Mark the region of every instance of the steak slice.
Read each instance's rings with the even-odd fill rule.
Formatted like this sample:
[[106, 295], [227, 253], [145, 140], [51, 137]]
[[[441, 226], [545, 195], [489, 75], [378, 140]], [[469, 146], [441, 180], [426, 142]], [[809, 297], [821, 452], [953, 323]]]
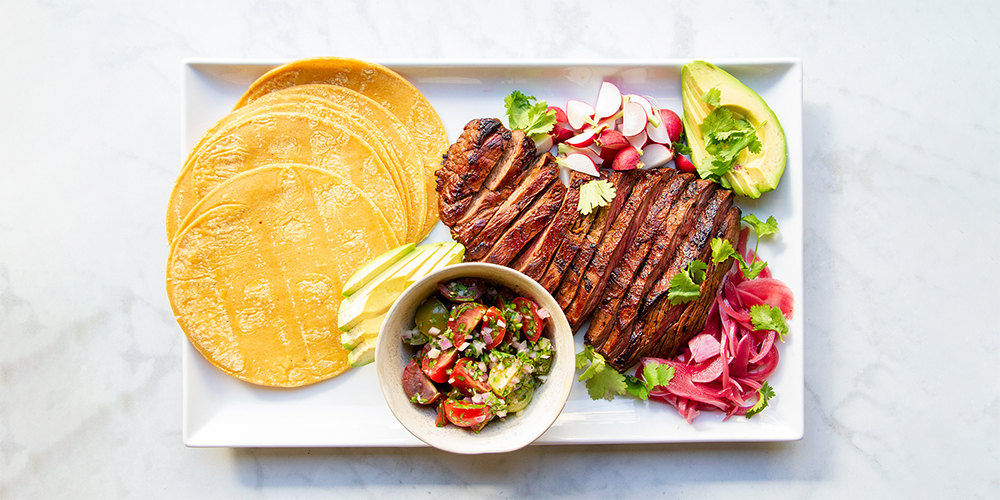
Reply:
[[553, 181], [543, 194], [537, 197], [530, 207], [522, 213], [499, 239], [490, 251], [481, 261], [501, 265], [508, 265], [522, 250], [526, 244], [530, 241], [550, 223], [561, 206], [567, 190], [565, 186], [559, 181]]
[[[721, 263], [715, 264], [710, 261], [711, 252], [709, 250], [709, 268], [706, 272], [706, 279], [701, 285], [701, 294], [697, 300], [688, 304], [678, 321], [666, 331], [664, 339], [672, 339], [668, 346], [664, 347], [656, 356], [669, 359], [678, 356], [688, 341], [704, 328], [709, 311], [716, 298], [719, 288], [724, 277], [732, 268], [736, 260], [734, 256]], [[737, 206], [731, 206], [714, 236], [729, 241], [735, 249], [739, 240], [741, 211]]]
[[[589, 233], [590, 229], [598, 219], [602, 213], [606, 212], [606, 207], [601, 207], [585, 215], [580, 214], [567, 230], [563, 239], [544, 272], [542, 278], [539, 282], [549, 293], [555, 294], [558, 289], [565, 274], [574, 259], [583, 241]], [[602, 219], [600, 224], [604, 224]]]
[[479, 201], [480, 207], [479, 211], [470, 208], [458, 223], [451, 227], [452, 238], [469, 248], [485, 227], [489, 224], [499, 208], [510, 200], [516, 190], [520, 188], [531, 174], [554, 159], [551, 154], [546, 153], [534, 158], [518, 179], [501, 187], [496, 191], [485, 190], [485, 192]]
[[620, 353], [624, 350], [640, 349], [639, 344], [649, 340], [633, 334], [633, 325], [640, 312], [642, 299], [658, 278], [690, 228], [695, 214], [706, 204], [711, 193], [715, 191], [717, 185], [711, 181], [699, 180], [692, 174], [677, 174], [688, 181], [672, 205], [665, 221], [657, 232], [648, 256], [639, 268], [619, 307], [618, 312], [612, 320], [612, 324], [607, 340], [598, 348], [602, 356], [612, 352]]
[[624, 251], [635, 236], [650, 206], [649, 201], [657, 196], [662, 187], [663, 173], [659, 170], [636, 170], [636, 181], [627, 200], [623, 204], [618, 215], [611, 221], [582, 276], [576, 295], [565, 312], [572, 329], [576, 330], [591, 314], [601, 296], [612, 271], [621, 259]]
[[436, 171], [436, 188], [439, 195], [439, 215], [446, 224], [452, 224], [465, 212], [471, 201], [470, 196], [479, 190], [483, 183], [491, 172], [511, 137], [511, 133], [495, 118], [472, 120], [467, 124], [458, 140], [449, 148], [441, 168]]
[[447, 214], [441, 213], [442, 221], [447, 216], [446, 224], [457, 229], [452, 232], [460, 235], [464, 241], [454, 238], [464, 244], [476, 236], [498, 207], [515, 188], [519, 179], [535, 158], [535, 143], [520, 130], [515, 130], [510, 133], [511, 137], [501, 155], [486, 177], [480, 190], [450, 206], [453, 210]]
[[581, 216], [578, 209], [579, 195], [580, 186], [593, 177], [575, 171], [571, 173], [570, 184], [561, 206], [550, 224], [543, 230], [510, 266], [536, 281], [540, 282], [545, 271], [568, 232]]
[[558, 167], [550, 154], [546, 153], [536, 160], [535, 165], [529, 172], [513, 192], [496, 211], [480, 233], [466, 247], [466, 261], [478, 261], [487, 255], [501, 235], [505, 232], [512, 222], [558, 175]]
[[675, 175], [673, 170], [666, 170], [664, 187], [652, 202], [647, 214], [633, 240], [628, 243], [628, 248], [610, 276], [599, 303], [591, 317], [591, 322], [585, 337], [587, 344], [599, 349], [607, 339], [626, 293], [635, 283], [635, 274], [650, 252], [660, 227], [665, 223], [671, 207], [692, 177], [684, 175]]
[[616, 218], [628, 199], [631, 189], [638, 177], [634, 171], [615, 171], [610, 174], [609, 180], [615, 187], [616, 191], [615, 198], [609, 206], [601, 207], [601, 212], [590, 228], [587, 235], [581, 243], [580, 247], [565, 274], [554, 297], [565, 312], [574, 298], [579, 288], [580, 282], [604, 234]]
[[704, 261], [711, 251], [709, 240], [716, 232], [726, 215], [733, 199], [732, 190], [720, 189], [715, 191], [705, 208], [699, 213], [690, 231], [671, 259], [669, 264], [651, 290], [662, 289], [663, 291], [655, 302], [648, 308], [644, 308], [633, 326], [632, 336], [640, 335], [644, 342], [634, 351], [625, 350], [609, 352], [607, 359], [612, 366], [624, 369], [634, 364], [643, 356], [660, 354], [672, 341], [665, 336], [666, 331], [678, 321], [688, 304], [671, 304], [667, 296], [670, 279], [686, 267], [692, 260], [699, 259]]

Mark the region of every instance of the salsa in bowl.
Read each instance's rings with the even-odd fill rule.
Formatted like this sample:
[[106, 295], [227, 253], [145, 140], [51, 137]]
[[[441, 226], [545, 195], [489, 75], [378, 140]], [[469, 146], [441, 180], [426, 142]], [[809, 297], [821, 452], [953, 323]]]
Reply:
[[490, 264], [472, 263], [449, 266], [420, 279], [401, 296], [387, 314], [376, 346], [376, 364], [381, 390], [393, 414], [412, 434], [431, 446], [457, 453], [487, 453], [511, 451], [528, 445], [548, 429], [560, 414], [571, 389], [574, 367], [573, 338], [567, 320], [551, 295], [533, 280], [514, 270]]

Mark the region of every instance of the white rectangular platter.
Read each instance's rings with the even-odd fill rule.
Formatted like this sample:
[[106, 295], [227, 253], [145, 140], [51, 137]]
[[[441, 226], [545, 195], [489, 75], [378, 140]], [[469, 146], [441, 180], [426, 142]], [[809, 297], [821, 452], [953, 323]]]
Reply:
[[[749, 420], [739, 416], [724, 422], [721, 414], [706, 411], [690, 425], [671, 406], [622, 396], [613, 401], [591, 400], [583, 384], [577, 382], [562, 413], [553, 426], [536, 442], [546, 444], [582, 444], [779, 441], [801, 439], [804, 431], [803, 327], [802, 72], [798, 58], [748, 60], [711, 60], [759, 93], [779, 117], [788, 142], [788, 163], [778, 189], [755, 200], [737, 199], [742, 209], [763, 219], [772, 214], [780, 222], [780, 235], [762, 242], [760, 252], [769, 263], [773, 273], [793, 290], [798, 306], [785, 342], [779, 346], [780, 365], [769, 381], [777, 395], [763, 413]], [[183, 352], [183, 437], [185, 445], [200, 447], [378, 447], [424, 446], [397, 422], [383, 401], [373, 365], [354, 369], [333, 379], [299, 389], [269, 389], [245, 383], [216, 370], [186, 342]], [[423, 92], [440, 115], [453, 142], [471, 118], [504, 117], [503, 97], [515, 89], [562, 107], [569, 98], [594, 103], [602, 80], [614, 82], [625, 92], [652, 96], [660, 106], [681, 113], [680, 69], [687, 60], [573, 61], [404, 61], [377, 61], [399, 72]], [[250, 83], [268, 70], [286, 61], [188, 60], [183, 62], [183, 156], [196, 144], [202, 133], [229, 111]], [[449, 233], [440, 222], [427, 241], [448, 241]], [[577, 351], [582, 350], [582, 332], [577, 334]]]

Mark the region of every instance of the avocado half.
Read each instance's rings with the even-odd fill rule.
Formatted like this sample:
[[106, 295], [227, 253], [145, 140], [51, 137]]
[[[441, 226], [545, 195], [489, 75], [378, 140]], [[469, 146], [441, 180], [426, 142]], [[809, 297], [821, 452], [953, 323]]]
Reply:
[[694, 61], [683, 66], [681, 74], [683, 107], [683, 124], [692, 152], [692, 160], [696, 166], [711, 156], [705, 147], [700, 125], [714, 108], [702, 101], [702, 97], [710, 88], [717, 87], [720, 91], [720, 105], [740, 115], [756, 127], [762, 122], [767, 122], [757, 132], [762, 145], [760, 153], [755, 154], [745, 149], [741, 152], [733, 168], [722, 178], [737, 194], [757, 199], [762, 193], [776, 189], [785, 167], [787, 152], [785, 134], [775, 114], [758, 94], [725, 71], [705, 61]]

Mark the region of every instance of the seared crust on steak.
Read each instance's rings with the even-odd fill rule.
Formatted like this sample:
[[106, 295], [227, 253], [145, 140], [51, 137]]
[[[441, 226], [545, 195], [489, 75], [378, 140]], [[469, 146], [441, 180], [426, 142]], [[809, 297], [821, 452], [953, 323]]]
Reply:
[[562, 204], [550, 224], [543, 229], [510, 266], [535, 280], [540, 282], [545, 271], [568, 231], [581, 216], [578, 209], [580, 186], [593, 178], [588, 175], [573, 171], [570, 178], [570, 185], [563, 200]]

